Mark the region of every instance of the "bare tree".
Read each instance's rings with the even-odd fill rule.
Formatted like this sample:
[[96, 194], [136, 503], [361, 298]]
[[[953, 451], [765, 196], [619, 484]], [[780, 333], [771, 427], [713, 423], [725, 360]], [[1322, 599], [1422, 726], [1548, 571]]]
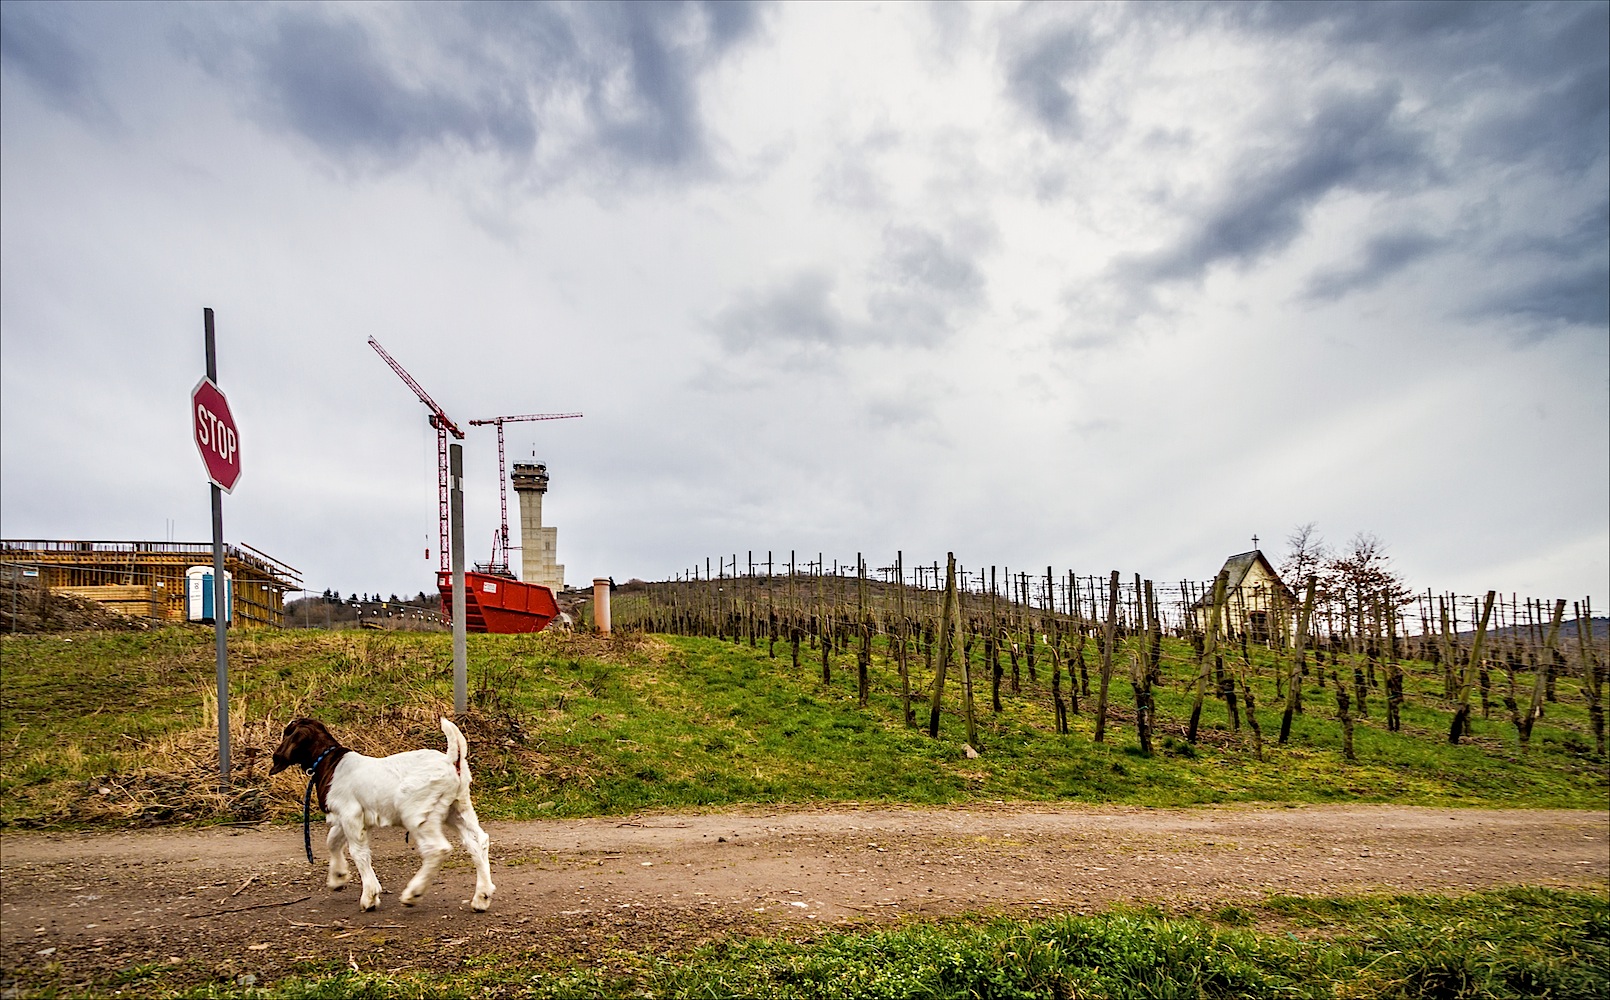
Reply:
[[1331, 557], [1331, 553], [1318, 532], [1314, 522], [1308, 522], [1294, 528], [1287, 536], [1288, 553], [1279, 566], [1279, 573], [1286, 584], [1295, 590], [1300, 588], [1309, 576], [1320, 576]]
[[1324, 563], [1324, 573], [1330, 586], [1326, 589], [1333, 598], [1346, 598], [1356, 607], [1400, 607], [1411, 599], [1404, 579], [1392, 566], [1384, 543], [1374, 533], [1358, 532], [1342, 550], [1330, 556]]

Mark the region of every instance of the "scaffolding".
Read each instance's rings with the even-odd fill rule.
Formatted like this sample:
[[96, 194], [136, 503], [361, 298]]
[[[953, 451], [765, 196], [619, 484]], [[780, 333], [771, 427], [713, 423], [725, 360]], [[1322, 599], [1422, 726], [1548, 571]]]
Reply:
[[[126, 615], [178, 623], [185, 620], [186, 571], [193, 566], [213, 567], [211, 542], [92, 541], [57, 540], [0, 540], [0, 565], [15, 564], [37, 570], [39, 585], [53, 592], [94, 600]], [[284, 593], [303, 589], [300, 571], [244, 543], [224, 546], [224, 568], [233, 580], [232, 614], [235, 625], [242, 627], [284, 626]]]

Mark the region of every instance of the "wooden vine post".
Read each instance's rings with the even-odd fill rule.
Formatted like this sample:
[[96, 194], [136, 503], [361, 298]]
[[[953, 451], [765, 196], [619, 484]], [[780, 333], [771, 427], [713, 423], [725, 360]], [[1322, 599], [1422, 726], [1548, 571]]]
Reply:
[[933, 667], [934, 673], [934, 687], [931, 704], [928, 731], [931, 738], [937, 738], [938, 734], [943, 690], [950, 661], [953, 654], [954, 637], [951, 622], [956, 612], [956, 586], [954, 553], [947, 553], [947, 566], [940, 615], [935, 631], [938, 648]]
[[1119, 594], [1119, 571], [1113, 570], [1110, 577], [1109, 596], [1102, 649], [1102, 663], [1096, 712], [1095, 742], [1099, 743], [1104, 741], [1115, 638], [1117, 609]]
[[1486, 596], [1460, 686], [1457, 707], [1451, 723], [1448, 740], [1452, 744], [1458, 744], [1469, 722], [1471, 693], [1482, 662], [1481, 658], [1487, 629], [1496, 595], [1496, 591], [1489, 591]]
[[[953, 643], [960, 655], [962, 674], [964, 712], [967, 736], [967, 744], [976, 750], [979, 746], [977, 737], [971, 654], [973, 643], [973, 634], [966, 624], [963, 605], [965, 589], [958, 592], [956, 606], [954, 624], [956, 635]], [[965, 635], [963, 629], [967, 628]]]
[[[1226, 625], [1226, 638], [1232, 646], [1239, 645], [1246, 657], [1247, 615], [1243, 587], [1237, 586], [1232, 593], [1227, 587], [1223, 620]], [[1221, 699], [1225, 702], [1227, 714], [1232, 732], [1240, 733], [1240, 715], [1237, 707], [1235, 669], [1233, 660], [1230, 669], [1225, 670], [1223, 653], [1218, 653], [1215, 660], [1215, 673]], [[1235, 608], [1234, 621], [1240, 628], [1230, 627], [1230, 603], [1233, 598]]]
[[795, 596], [796, 551], [791, 549], [789, 564], [789, 585], [787, 598], [792, 668], [797, 672], [800, 667], [800, 648], [802, 633], [799, 611]]
[[1069, 732], [1068, 710], [1062, 696], [1061, 681], [1061, 657], [1057, 645], [1053, 644], [1048, 649], [1052, 672], [1052, 695], [1056, 733], [1065, 735]]
[[1145, 585], [1146, 593], [1148, 630], [1150, 637], [1147, 665], [1148, 679], [1149, 684], [1161, 682], [1162, 633], [1161, 620], [1153, 583], [1147, 580]]
[[1532, 698], [1527, 713], [1517, 724], [1519, 738], [1522, 748], [1528, 747], [1533, 724], [1542, 716], [1548, 670], [1547, 665], [1551, 663], [1561, 629], [1566, 600], [1557, 599], [1541, 656], [1536, 665]]
[[[1081, 694], [1089, 698], [1088, 674], [1084, 650], [1088, 637], [1087, 623], [1083, 614], [1082, 599], [1080, 595], [1077, 575], [1069, 571], [1070, 611], [1077, 633], [1077, 640], [1074, 653], [1075, 659], [1069, 663], [1070, 693], [1070, 711], [1075, 714], [1079, 714], [1079, 698]], [[1078, 669], [1078, 676], [1075, 676], [1075, 665]]]
[[1297, 629], [1293, 642], [1293, 657], [1287, 692], [1287, 699], [1278, 742], [1282, 746], [1288, 743], [1293, 717], [1301, 709], [1300, 697], [1302, 678], [1305, 671], [1304, 646], [1309, 629], [1315, 597], [1316, 579], [1311, 574], [1307, 581], [1305, 597], [1298, 616]]
[[[1245, 708], [1248, 725], [1252, 733], [1255, 756], [1261, 762], [1264, 758], [1261, 728], [1256, 712], [1256, 701], [1251, 685], [1253, 669], [1250, 657], [1248, 628], [1243, 627], [1240, 640], [1241, 656], [1241, 666], [1235, 673], [1240, 685], [1242, 698]], [[1249, 620], [1242, 604], [1242, 610], [1237, 613], [1243, 624]]]
[[1363, 592], [1361, 586], [1357, 591], [1357, 615], [1353, 669], [1358, 715], [1362, 718], [1369, 718], [1367, 699], [1368, 684], [1364, 671], [1367, 663], [1372, 679], [1374, 670], [1366, 633], [1366, 616]]
[[1444, 669], [1445, 697], [1450, 701], [1454, 701], [1458, 696], [1457, 651], [1453, 641], [1449, 618], [1448, 605], [1445, 598], [1439, 597], [1437, 601], [1440, 618], [1440, 637]]
[[[1029, 580], [1028, 574], [1024, 572], [1024, 610], [1022, 620], [1022, 630], [1025, 641], [1025, 654], [1030, 683], [1038, 685], [1036, 637], [1046, 619], [1045, 616], [1034, 616], [1029, 613], [1031, 609], [1028, 598]], [[1020, 684], [1015, 657], [1013, 661], [1012, 691], [1015, 696], [1020, 693]], [[1048, 566], [1045, 599], [1048, 606], [1052, 605], [1050, 585], [1051, 567]]]
[[1573, 608], [1576, 618], [1576, 628], [1585, 694], [1589, 704], [1590, 724], [1595, 736], [1597, 752], [1602, 757], [1606, 756], [1606, 725], [1600, 689], [1603, 675], [1596, 662], [1589, 634], [1592, 628], [1591, 606], [1584, 603], [1574, 603]]
[[992, 703], [992, 710], [996, 715], [1002, 711], [1001, 694], [1001, 684], [1003, 677], [1003, 671], [1000, 659], [1000, 637], [998, 581], [996, 574], [996, 567], [990, 566], [990, 619], [985, 642], [985, 660], [991, 671]]
[[1201, 664], [1198, 674], [1193, 706], [1188, 726], [1187, 741], [1195, 744], [1210, 671], [1217, 654], [1217, 636], [1220, 625], [1228, 579], [1227, 571], [1221, 570], [1214, 583], [1208, 626], [1203, 637], [1203, 648]]
[[1353, 721], [1350, 711], [1350, 700], [1346, 684], [1337, 671], [1333, 671], [1332, 677], [1337, 705], [1338, 720], [1342, 728], [1343, 748], [1344, 758], [1349, 761], [1356, 761], [1353, 739]]
[[1143, 588], [1137, 573], [1137, 593], [1144, 602], [1143, 615], [1144, 626], [1142, 649], [1137, 653], [1131, 652], [1131, 683], [1135, 700], [1137, 734], [1142, 752], [1149, 757], [1152, 753], [1152, 731], [1154, 724], [1154, 707], [1152, 694], [1153, 668], [1149, 658], [1156, 621], [1151, 581], [1145, 581]]
[[773, 556], [772, 551], [768, 549], [767, 558], [767, 585], [766, 589], [767, 603], [768, 633], [768, 654], [770, 659], [776, 659], [775, 647], [778, 637], [778, 619], [775, 604], [775, 583], [773, 567]]
[[902, 708], [904, 724], [909, 728], [916, 724], [912, 705], [909, 669], [907, 660], [910, 628], [907, 617], [903, 559], [903, 552], [897, 552], [895, 567], [898, 623], [891, 638], [896, 644], [897, 667], [901, 685]]
[[964, 710], [968, 745], [976, 750], [980, 747], [977, 735], [973, 681], [971, 667], [971, 653], [972, 643], [961, 636], [963, 625], [960, 614], [960, 607], [958, 603], [958, 614], [955, 625], [958, 635], [954, 645], [959, 647], [964, 697]]
[[866, 709], [869, 699], [869, 672], [871, 656], [872, 630], [871, 620], [866, 603], [866, 590], [865, 563], [860, 553], [857, 553], [857, 588], [859, 636], [860, 640], [857, 661], [858, 706]]
[[1403, 671], [1398, 661], [1396, 649], [1396, 617], [1393, 597], [1389, 592], [1380, 606], [1385, 638], [1384, 656], [1387, 690], [1387, 719], [1389, 731], [1398, 732], [1401, 728], [1400, 712], [1404, 697]]
[[829, 620], [829, 616], [820, 602], [821, 578], [825, 570], [825, 562], [819, 551], [815, 579], [814, 596], [818, 604], [815, 616], [817, 621], [817, 638], [821, 655], [821, 668], [822, 682], [825, 687], [831, 683], [831, 665], [830, 656], [832, 644], [832, 624]]

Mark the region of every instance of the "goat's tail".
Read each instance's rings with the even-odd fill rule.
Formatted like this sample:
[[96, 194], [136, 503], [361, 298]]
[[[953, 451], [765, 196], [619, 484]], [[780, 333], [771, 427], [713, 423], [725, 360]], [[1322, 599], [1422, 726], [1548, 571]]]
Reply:
[[448, 741], [447, 757], [459, 775], [461, 792], [467, 795], [471, 780], [471, 774], [467, 756], [467, 742], [462, 733], [454, 723], [444, 716], [440, 719], [442, 729]]

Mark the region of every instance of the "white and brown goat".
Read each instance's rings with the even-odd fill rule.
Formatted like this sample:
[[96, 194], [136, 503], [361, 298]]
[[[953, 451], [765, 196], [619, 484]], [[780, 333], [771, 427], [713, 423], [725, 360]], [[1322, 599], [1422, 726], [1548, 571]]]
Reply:
[[404, 905], [412, 905], [422, 896], [434, 874], [452, 848], [445, 831], [452, 826], [475, 862], [477, 882], [471, 908], [485, 912], [495, 891], [488, 859], [489, 838], [479, 823], [470, 796], [471, 774], [467, 759], [467, 742], [458, 728], [444, 716], [440, 723], [449, 745], [446, 753], [422, 748], [375, 759], [342, 746], [322, 723], [304, 717], [286, 725], [280, 746], [274, 751], [271, 775], [294, 765], [302, 767], [317, 788], [319, 805], [328, 818], [328, 888], [339, 891], [351, 879], [343, 847], [357, 866], [364, 887], [359, 905], [365, 912], [376, 908], [382, 888], [371, 864], [370, 828], [400, 825], [407, 830], [423, 864], [399, 898]]

